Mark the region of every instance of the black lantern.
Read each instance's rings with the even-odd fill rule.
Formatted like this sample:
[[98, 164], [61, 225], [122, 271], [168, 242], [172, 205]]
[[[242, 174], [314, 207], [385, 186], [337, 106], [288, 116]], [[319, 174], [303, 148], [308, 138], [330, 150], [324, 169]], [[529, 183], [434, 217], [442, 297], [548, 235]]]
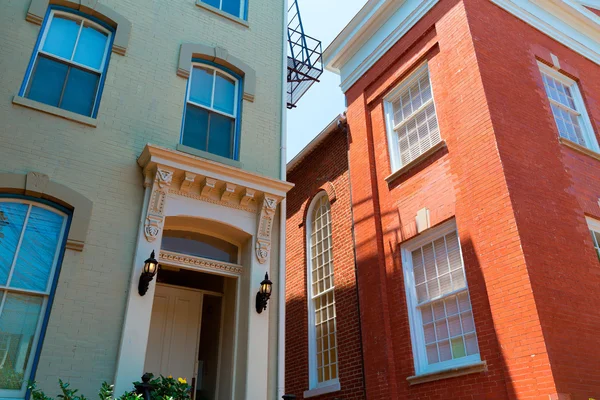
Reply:
[[256, 294], [256, 310], [258, 314], [262, 313], [262, 311], [267, 309], [267, 304], [269, 299], [271, 295], [272, 287], [272, 282], [269, 280], [268, 273], [266, 273], [265, 278], [261, 283], [260, 291]]
[[145, 262], [142, 273], [140, 277], [138, 288], [138, 293], [139, 291], [140, 296], [144, 296], [148, 290], [149, 284], [153, 279], [156, 274], [158, 267], [158, 262], [155, 258], [155, 253], [153, 250], [150, 256]]

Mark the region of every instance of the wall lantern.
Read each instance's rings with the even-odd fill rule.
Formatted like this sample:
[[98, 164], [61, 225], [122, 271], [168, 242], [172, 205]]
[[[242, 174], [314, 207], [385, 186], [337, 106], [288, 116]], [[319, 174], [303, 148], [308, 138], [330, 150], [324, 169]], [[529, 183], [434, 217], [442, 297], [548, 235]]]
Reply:
[[153, 250], [150, 256], [145, 262], [142, 273], [140, 277], [138, 288], [138, 293], [139, 291], [140, 296], [144, 296], [148, 290], [149, 284], [153, 279], [156, 274], [158, 267], [158, 262], [155, 258], [155, 253]]
[[261, 282], [261, 286], [259, 291], [256, 296], [256, 310], [258, 314], [262, 313], [262, 311], [267, 309], [267, 303], [271, 295], [272, 287], [272, 282], [269, 280], [268, 273], [265, 274], [265, 279]]

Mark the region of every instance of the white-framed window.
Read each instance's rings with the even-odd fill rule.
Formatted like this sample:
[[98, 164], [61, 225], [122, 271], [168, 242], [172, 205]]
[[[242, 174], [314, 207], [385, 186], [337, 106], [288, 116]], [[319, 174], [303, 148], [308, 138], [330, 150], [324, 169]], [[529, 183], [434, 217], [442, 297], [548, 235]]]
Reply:
[[95, 117], [99, 105], [100, 97], [111, 48], [113, 32], [100, 24], [77, 14], [52, 9], [45, 21], [41, 33], [39, 44], [34, 53], [31, 65], [26, 75], [20, 94], [25, 97], [45, 104], [90, 117]]
[[309, 333], [309, 379], [310, 389], [319, 388], [339, 384], [338, 371], [338, 358], [337, 349], [334, 271], [332, 245], [332, 235], [330, 203], [326, 192], [320, 192], [312, 201], [308, 211], [307, 232], [307, 258], [308, 262], [307, 281]]
[[599, 259], [600, 261], [600, 221], [587, 217], [586, 216], [586, 221], [587, 221], [591, 236], [593, 245], [595, 249]]
[[181, 143], [187, 146], [231, 159], [237, 159], [238, 155], [237, 141], [239, 100], [240, 96], [239, 92], [240, 82], [238, 78], [223, 70], [208, 64], [194, 64], [188, 82], [186, 105], [182, 134]]
[[47, 312], [48, 302], [53, 293], [56, 270], [60, 262], [60, 255], [64, 245], [64, 237], [68, 219], [67, 215], [52, 207], [39, 203], [21, 199], [0, 198], [0, 398], [25, 398], [27, 382], [30, 378], [41, 332]]
[[440, 134], [431, 84], [427, 64], [424, 64], [415, 71], [385, 98], [384, 103], [386, 118], [387, 132], [392, 169], [397, 170], [413, 161], [442, 140]]
[[600, 151], [598, 145], [586, 108], [577, 83], [573, 80], [556, 70], [540, 62], [538, 62], [544, 86], [557, 127], [560, 136], [573, 142], [597, 152]]
[[481, 361], [459, 239], [454, 220], [450, 221], [402, 245], [402, 258], [415, 366], [416, 375], [429, 373], [471, 364]]
[[238, 18], [246, 20], [247, 18], [247, 7], [246, 0], [201, 0], [202, 2], [221, 10]]

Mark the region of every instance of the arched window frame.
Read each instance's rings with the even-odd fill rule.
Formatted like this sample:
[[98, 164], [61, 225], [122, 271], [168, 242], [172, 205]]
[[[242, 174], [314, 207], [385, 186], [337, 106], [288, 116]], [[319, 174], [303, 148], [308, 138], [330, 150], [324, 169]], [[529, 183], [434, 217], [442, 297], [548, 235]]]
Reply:
[[[217, 113], [234, 119], [234, 125], [232, 143], [231, 155], [230, 159], [237, 161], [239, 160], [239, 150], [241, 123], [241, 116], [243, 92], [243, 77], [227, 68], [217, 63], [207, 60], [193, 58], [186, 87], [186, 91], [184, 109], [180, 135], [180, 143], [183, 144], [187, 109], [189, 104], [206, 110], [212, 113]], [[222, 74], [231, 79], [235, 82], [234, 95], [234, 109], [232, 114], [227, 113], [216, 109], [211, 105], [210, 107], [192, 101], [190, 98], [191, 87], [194, 76], [194, 67], [200, 67], [212, 70], [215, 77], [217, 72]], [[214, 100], [216, 79], [213, 79], [212, 95], [211, 104]], [[208, 148], [206, 150], [196, 149], [209, 153]], [[207, 132], [207, 140], [209, 140], [209, 135]]]
[[[80, 11], [66, 7], [53, 5], [48, 7], [37, 39], [36, 44], [25, 75], [23, 82], [19, 91], [19, 96], [26, 97], [29, 90], [29, 84], [39, 55], [42, 54], [53, 60], [72, 66], [99, 74], [99, 78], [93, 105], [90, 115], [80, 114], [87, 117], [96, 118], [103, 90], [115, 36], [115, 29], [103, 21]], [[52, 21], [57, 14], [69, 17], [67, 18], [83, 21], [99, 31], [104, 33], [108, 36], [103, 58], [99, 69], [95, 69], [78, 63], [53, 54], [47, 53], [42, 50]], [[75, 43], [71, 58], [73, 58], [77, 44]], [[50, 107], [61, 108], [50, 105], [46, 105]]]
[[[340, 389], [339, 378], [339, 358], [337, 332], [337, 319], [335, 312], [335, 281], [331, 287], [315, 296], [313, 294], [313, 280], [312, 276], [313, 266], [312, 237], [314, 229], [313, 224], [317, 208], [325, 199], [328, 208], [329, 220], [329, 244], [331, 272], [331, 278], [334, 279], [334, 268], [332, 238], [331, 222], [331, 204], [328, 196], [325, 191], [320, 191], [312, 200], [306, 214], [306, 232], [307, 292], [308, 324], [309, 352], [309, 392], [304, 394], [311, 396], [336, 391]], [[334, 315], [333, 319], [335, 344], [328, 349], [336, 348], [336, 353], [335, 368], [336, 378], [319, 381], [317, 358], [317, 343], [316, 312], [315, 301], [318, 297], [322, 297], [329, 293], [333, 293], [333, 300], [332, 302]]]
[[[23, 376], [23, 382], [20, 390], [0, 389], [0, 398], [26, 398], [28, 382], [34, 380], [54, 298], [61, 267], [66, 247], [67, 240], [72, 218], [72, 212], [64, 207], [43, 199], [33, 198], [28, 196], [5, 194], [0, 194], [0, 203], [18, 203], [30, 205], [25, 222], [28, 222], [29, 214], [33, 206], [51, 211], [64, 218], [51, 270], [48, 277], [48, 282], [45, 291], [39, 291], [15, 288], [10, 287], [8, 277], [6, 284], [0, 286], [0, 292], [36, 295], [43, 297], [33, 341]], [[1, 317], [6, 295], [0, 295], [0, 317]], [[22, 237], [15, 252], [15, 257], [18, 256], [18, 251], [21, 244]], [[21, 237], [24, 233], [27, 226], [22, 226]]]

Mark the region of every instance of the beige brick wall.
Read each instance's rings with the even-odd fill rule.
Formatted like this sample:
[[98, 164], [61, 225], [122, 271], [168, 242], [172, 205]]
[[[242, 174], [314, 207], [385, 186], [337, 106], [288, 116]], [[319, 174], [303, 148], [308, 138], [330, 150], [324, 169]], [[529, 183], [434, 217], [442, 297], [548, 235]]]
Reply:
[[12, 98], [18, 93], [41, 26], [24, 21], [30, 0], [3, 0], [0, 5], [0, 152], [0, 172], [24, 173], [38, 171], [49, 175], [52, 180], [78, 191], [93, 201], [93, 215], [84, 252], [66, 251], [37, 375], [41, 387], [55, 395], [57, 378], [65, 379], [92, 397], [102, 380], [112, 381], [122, 326], [127, 290], [143, 195], [142, 178], [136, 159], [147, 142], [175, 149], [180, 136], [186, 80], [176, 75], [180, 43], [188, 42], [223, 47], [257, 71], [257, 86], [255, 103], [244, 101], [243, 108], [240, 159], [245, 169], [278, 178], [280, 162], [282, 22], [283, 2], [276, 0], [249, 0], [248, 28], [194, 5], [194, 0], [99, 0], [133, 21], [131, 39], [125, 57], [112, 53], [98, 116], [98, 127], [93, 128], [12, 104]]

